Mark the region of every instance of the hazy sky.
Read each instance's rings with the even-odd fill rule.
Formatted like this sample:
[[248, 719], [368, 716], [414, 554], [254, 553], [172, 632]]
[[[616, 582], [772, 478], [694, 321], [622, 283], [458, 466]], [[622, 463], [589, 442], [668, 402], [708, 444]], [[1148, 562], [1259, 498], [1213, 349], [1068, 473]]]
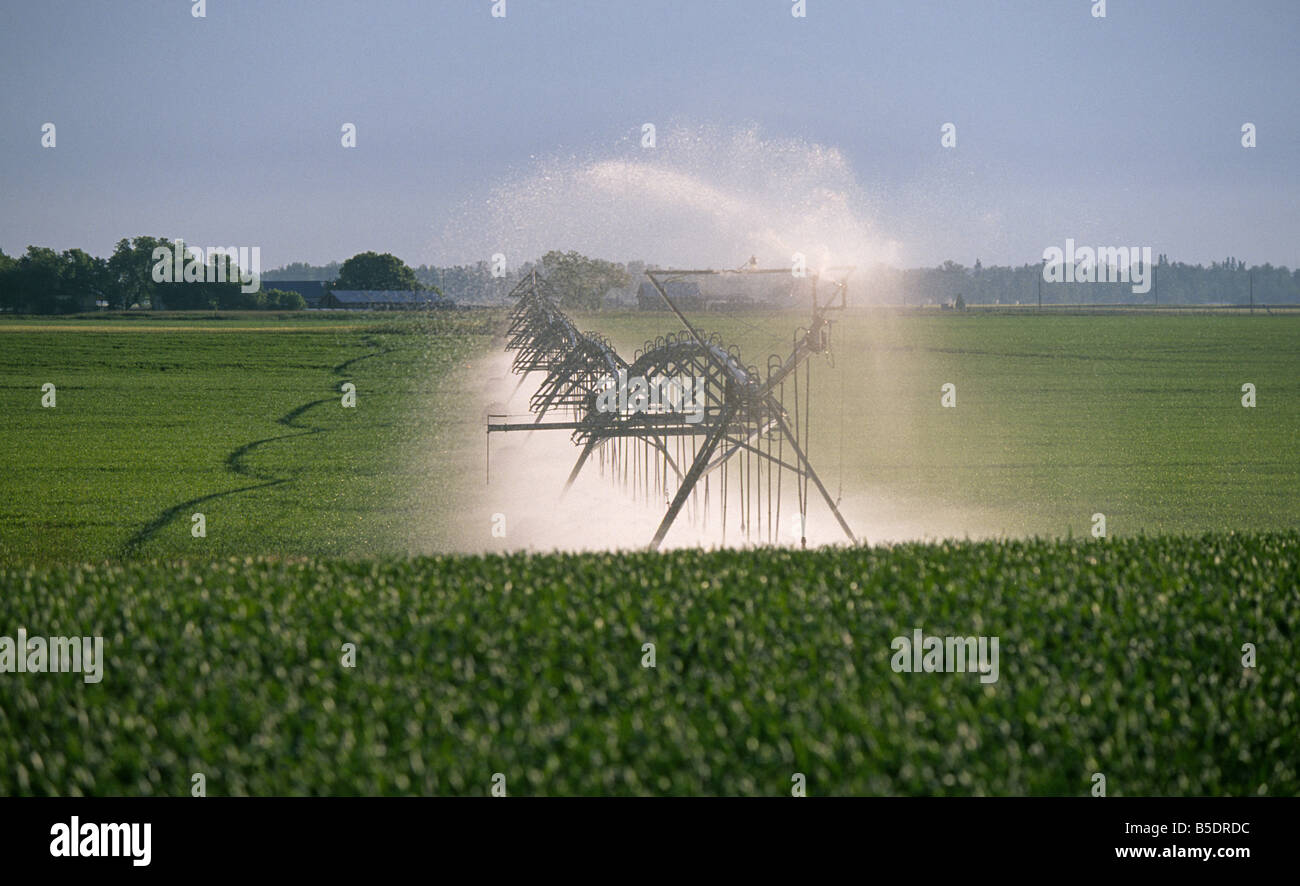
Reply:
[[[1108, 0], [1106, 19], [1091, 17], [1092, 0], [965, 2], [807, 0], [807, 18], [791, 17], [792, 0], [507, 0], [505, 19], [491, 17], [492, 0], [208, 0], [205, 19], [191, 16], [191, 0], [2, 1], [0, 17], [0, 246], [10, 256], [33, 244], [108, 254], [120, 236], [182, 236], [195, 245], [261, 245], [263, 267], [341, 259], [366, 249], [394, 252], [411, 263], [464, 263], [551, 247], [584, 249], [612, 259], [737, 265], [750, 239], [774, 254], [799, 239], [874, 241], [867, 251], [907, 264], [1032, 262], [1069, 236], [1089, 245], [1148, 245], [1177, 259], [1206, 262], [1232, 254], [1253, 263], [1300, 265], [1300, 100], [1300, 1]], [[659, 127], [653, 151], [639, 145], [644, 122]], [[940, 126], [957, 125], [957, 147], [940, 146]], [[357, 148], [339, 144], [345, 122], [357, 124]], [[57, 125], [57, 147], [41, 148], [41, 126]], [[1258, 148], [1241, 147], [1241, 126], [1256, 125]]]

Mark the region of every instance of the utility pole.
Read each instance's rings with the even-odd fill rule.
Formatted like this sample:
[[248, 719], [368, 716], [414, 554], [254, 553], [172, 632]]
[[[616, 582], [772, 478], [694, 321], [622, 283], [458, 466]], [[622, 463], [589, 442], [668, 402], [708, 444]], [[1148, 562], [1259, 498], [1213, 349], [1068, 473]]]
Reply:
[[1045, 258], [1040, 265], [1040, 271], [1037, 277], [1038, 310], [1041, 311], [1042, 305], [1042, 282], [1045, 271]]
[[1249, 269], [1248, 274], [1250, 298], [1250, 313], [1253, 314], [1253, 269]]

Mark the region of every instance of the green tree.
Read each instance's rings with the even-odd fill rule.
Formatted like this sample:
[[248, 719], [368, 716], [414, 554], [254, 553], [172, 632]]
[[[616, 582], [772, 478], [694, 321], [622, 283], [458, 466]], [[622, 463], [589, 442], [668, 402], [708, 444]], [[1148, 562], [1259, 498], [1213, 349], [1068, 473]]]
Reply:
[[242, 291], [241, 270], [232, 256], [224, 254], [215, 254], [209, 253], [207, 257], [207, 268], [205, 272], [205, 280], [210, 281], [203, 284], [208, 302], [223, 310], [255, 310], [264, 307], [266, 302], [265, 293], [261, 291], [247, 293]]
[[125, 310], [135, 304], [148, 305], [155, 310], [162, 308], [162, 292], [169, 284], [154, 282], [152, 274], [155, 264], [154, 251], [156, 247], [176, 248], [173, 242], [162, 238], [146, 236], [138, 236], [133, 240], [126, 238], [118, 241], [114, 253], [108, 260], [108, 268], [111, 281], [108, 299], [113, 306]]
[[26, 254], [18, 261], [17, 282], [17, 310], [29, 313], [54, 313], [60, 310], [64, 295], [63, 262], [58, 253], [46, 247], [29, 246]]
[[70, 249], [60, 254], [49, 248], [29, 246], [26, 254], [17, 260], [0, 254], [0, 308], [19, 312], [38, 313], [66, 313], [93, 308], [96, 301], [105, 297], [111, 285], [106, 261], [78, 249]]
[[11, 311], [16, 310], [18, 278], [18, 263], [16, 259], [8, 256], [0, 249], [0, 311]]
[[339, 290], [420, 290], [421, 286], [413, 270], [395, 256], [388, 253], [380, 254], [370, 251], [353, 256], [343, 263], [337, 280], [332, 288]]
[[302, 262], [293, 262], [280, 268], [268, 270], [262, 274], [262, 278], [269, 281], [282, 280], [309, 281], [333, 281], [337, 277], [341, 266], [339, 262], [331, 262], [321, 266], [315, 266]]
[[265, 297], [264, 307], [270, 310], [281, 310], [288, 311], [305, 310], [306, 302], [302, 295], [295, 291], [287, 291], [272, 288], [267, 290], [263, 293]]
[[75, 248], [64, 251], [61, 256], [62, 264], [61, 272], [62, 284], [60, 295], [67, 303], [65, 307], [70, 310], [92, 310], [98, 301], [108, 300], [113, 288], [107, 260], [91, 255], [80, 249]]
[[598, 259], [592, 259], [573, 251], [566, 252], [550, 251], [542, 258], [542, 272], [550, 286], [559, 293], [562, 306], [584, 309], [598, 309], [602, 307], [605, 294], [611, 289], [625, 288], [629, 283], [629, 278], [624, 266]]
[[261, 291], [255, 292], [243, 292], [238, 284], [223, 284], [218, 283], [207, 285], [216, 289], [216, 308], [223, 310], [258, 310], [267, 306], [266, 293]]
[[[185, 282], [184, 271], [197, 257], [187, 244], [181, 243], [181, 275], [177, 276], [173, 267], [170, 282], [159, 282], [152, 279], [155, 266], [169, 254], [174, 258], [175, 243], [159, 241], [150, 244], [151, 238], [138, 238], [138, 258], [148, 250], [150, 256], [146, 262], [149, 269], [149, 305], [156, 310], [163, 306], [172, 310], [216, 310], [221, 304], [222, 298], [233, 288], [230, 283], [208, 283], [209, 275], [205, 267], [202, 278], [198, 281]], [[170, 253], [160, 253], [158, 259], [152, 259], [153, 249], [162, 246], [167, 246]], [[234, 291], [238, 292], [238, 285], [233, 284]]]

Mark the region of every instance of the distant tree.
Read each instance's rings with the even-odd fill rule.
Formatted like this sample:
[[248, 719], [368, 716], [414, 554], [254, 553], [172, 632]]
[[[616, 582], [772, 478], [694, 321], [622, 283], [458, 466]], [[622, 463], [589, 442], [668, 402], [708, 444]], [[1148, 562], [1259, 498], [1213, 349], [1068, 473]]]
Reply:
[[65, 305], [64, 295], [63, 262], [58, 253], [46, 247], [29, 246], [27, 252], [18, 262], [17, 310], [28, 313], [52, 313], [68, 309]]
[[[204, 270], [202, 280], [186, 282], [184, 277], [173, 278], [172, 282], [153, 282], [152, 271], [155, 261], [150, 261], [150, 285], [149, 304], [156, 310], [162, 302], [170, 310], [214, 310], [221, 306], [224, 295], [232, 288], [237, 292], [239, 286], [228, 283], [208, 283], [208, 271]], [[180, 245], [182, 268], [187, 268], [196, 256], [183, 241]], [[149, 247], [149, 238], [138, 238], [137, 242], [146, 241], [137, 248], [140, 253]], [[175, 243], [156, 242], [175, 250]], [[227, 264], [227, 281], [232, 278]]]
[[108, 268], [111, 280], [108, 299], [112, 306], [125, 310], [136, 304], [149, 306], [154, 309], [162, 308], [162, 289], [170, 284], [154, 283], [152, 274], [155, 264], [154, 251], [156, 247], [176, 248], [174, 242], [163, 238], [147, 236], [137, 236], [134, 240], [126, 238], [119, 240], [113, 254], [108, 260]]
[[264, 307], [269, 310], [283, 310], [287, 311], [304, 310], [306, 306], [306, 302], [302, 295], [295, 291], [287, 291], [272, 288], [264, 291]]
[[574, 251], [565, 252], [551, 251], [542, 258], [542, 272], [550, 286], [560, 294], [562, 304], [567, 307], [587, 309], [598, 309], [602, 307], [605, 294], [611, 289], [623, 289], [630, 281], [626, 270], [623, 266], [607, 261], [589, 258]]
[[242, 287], [241, 270], [233, 256], [222, 253], [213, 254], [209, 253], [207, 257], [205, 276], [206, 283], [200, 284], [185, 284], [192, 287], [197, 286], [203, 287], [207, 302], [223, 310], [255, 310], [265, 306], [265, 295], [263, 291], [244, 292]]
[[22, 258], [14, 259], [0, 253], [0, 309], [28, 313], [63, 313], [92, 309], [97, 301], [104, 299], [112, 286], [106, 261], [78, 249], [69, 249], [60, 254], [49, 248], [31, 246]]
[[332, 281], [336, 279], [341, 269], [341, 263], [333, 262], [320, 266], [316, 266], [301, 262], [293, 262], [280, 268], [268, 270], [262, 273], [261, 278], [266, 281], [288, 280], [301, 281]]
[[16, 259], [8, 256], [0, 249], [0, 311], [12, 311], [16, 309], [18, 277], [17, 278], [18, 263]]
[[255, 310], [266, 307], [266, 293], [261, 291], [244, 293], [238, 284], [215, 284], [219, 288], [216, 298], [216, 307], [221, 310]]
[[966, 303], [962, 293], [957, 294], [954, 304], [954, 308], [959, 311], [964, 311], [966, 308]]
[[97, 302], [107, 300], [113, 289], [110, 270], [106, 259], [90, 255], [81, 249], [74, 248], [64, 251], [61, 256], [62, 261], [61, 276], [62, 280], [61, 297], [66, 300], [68, 309], [87, 310], [95, 308]]
[[395, 256], [388, 253], [380, 254], [370, 251], [356, 255], [344, 262], [333, 288], [339, 290], [419, 290], [421, 286], [412, 269]]

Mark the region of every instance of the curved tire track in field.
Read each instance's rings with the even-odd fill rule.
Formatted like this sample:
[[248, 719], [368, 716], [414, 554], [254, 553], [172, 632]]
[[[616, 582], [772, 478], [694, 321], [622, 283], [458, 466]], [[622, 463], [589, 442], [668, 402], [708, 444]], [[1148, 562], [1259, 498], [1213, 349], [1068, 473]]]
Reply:
[[[210, 494], [181, 502], [166, 509], [130, 537], [121, 547], [118, 555], [124, 559], [132, 556], [164, 527], [192, 506], [208, 501], [292, 482], [294, 478], [269, 474], [260, 474], [243, 463], [243, 459], [258, 447], [271, 442], [308, 436], [326, 432], [328, 428], [311, 425], [297, 425], [297, 420], [310, 409], [334, 401], [334, 396], [302, 403], [275, 421], [279, 424], [297, 430], [297, 432], [259, 439], [239, 446], [227, 454], [225, 462], [226, 469], [238, 476], [265, 481], [235, 489]], [[355, 363], [391, 352], [394, 348], [384, 347], [372, 337], [366, 337], [362, 343], [378, 350], [345, 361], [332, 367], [331, 373], [342, 376]]]
[[286, 479], [278, 479], [224, 492], [210, 494], [179, 503], [165, 510], [130, 538], [121, 548], [119, 556], [124, 559], [132, 556], [138, 552], [139, 548], [166, 525], [189, 508], [200, 503], [244, 492], [279, 485], [290, 481]]
[[268, 437], [245, 444], [228, 453], [225, 460], [226, 468], [234, 473], [256, 479], [272, 479], [274, 475], [262, 475], [242, 463], [243, 458], [254, 449], [264, 444], [276, 441], [312, 435], [326, 431], [326, 428], [314, 426], [301, 427], [293, 423], [301, 414], [314, 407], [326, 403], [333, 402], [333, 398], [324, 398], [301, 405], [275, 421], [291, 428], [300, 428], [299, 432]]

